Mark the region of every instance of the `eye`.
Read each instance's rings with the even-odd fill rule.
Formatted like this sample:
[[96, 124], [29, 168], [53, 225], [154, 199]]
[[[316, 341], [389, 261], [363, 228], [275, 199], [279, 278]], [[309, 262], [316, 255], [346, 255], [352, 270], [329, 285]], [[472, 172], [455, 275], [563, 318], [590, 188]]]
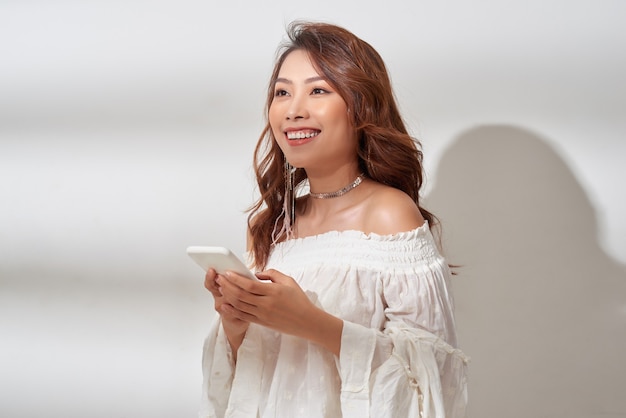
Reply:
[[279, 97], [286, 96], [288, 94], [286, 90], [282, 89], [276, 89], [274, 95], [276, 96], [274, 97]]
[[325, 89], [321, 88], [317, 87], [319, 88], [313, 88], [311, 94], [315, 95], [328, 93], [329, 92]]

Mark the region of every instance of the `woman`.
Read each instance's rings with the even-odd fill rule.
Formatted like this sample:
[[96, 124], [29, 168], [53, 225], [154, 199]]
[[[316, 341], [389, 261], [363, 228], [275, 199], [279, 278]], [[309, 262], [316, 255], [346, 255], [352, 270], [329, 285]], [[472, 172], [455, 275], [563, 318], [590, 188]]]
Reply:
[[[451, 272], [439, 252], [429, 228], [435, 225], [434, 216], [419, 206], [419, 190], [422, 183], [422, 154], [402, 122], [383, 61], [371, 46], [344, 29], [328, 24], [298, 23], [290, 27], [290, 44], [281, 52], [272, 75], [267, 102], [268, 122], [255, 151], [255, 167], [261, 197], [250, 213], [248, 243], [250, 262], [261, 281], [255, 282], [233, 273], [218, 275], [210, 268], [204, 285], [213, 295], [218, 316], [204, 347], [203, 417], [411, 417], [463, 417], [466, 401], [465, 370], [466, 357], [456, 348], [452, 301], [446, 286]], [[309, 193], [298, 189], [308, 182]]]

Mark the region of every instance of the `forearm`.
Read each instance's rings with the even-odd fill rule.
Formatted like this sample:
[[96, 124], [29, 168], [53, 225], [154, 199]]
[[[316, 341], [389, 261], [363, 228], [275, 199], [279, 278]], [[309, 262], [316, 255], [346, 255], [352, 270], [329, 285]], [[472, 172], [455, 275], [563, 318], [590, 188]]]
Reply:
[[237, 359], [237, 353], [244, 339], [246, 334], [247, 328], [242, 331], [240, 327], [239, 328], [230, 326], [227, 321], [222, 321], [222, 326], [228, 342], [230, 346], [234, 363]]
[[332, 315], [321, 309], [316, 307], [312, 307], [310, 312], [306, 314], [305, 323], [300, 327], [301, 333], [299, 336], [317, 344], [323, 347], [335, 355], [339, 357], [341, 346], [341, 342], [343, 327], [343, 320]]
[[[220, 307], [219, 312], [237, 318], [242, 322], [253, 322], [276, 331], [306, 339], [319, 345], [338, 356], [340, 353], [343, 323], [341, 319], [330, 314], [314, 305], [293, 279], [275, 270], [270, 270], [256, 274], [262, 281], [252, 281], [234, 274], [228, 274], [218, 277], [217, 282], [220, 287], [220, 292], [226, 302]], [[238, 349], [242, 342], [243, 336], [225, 329], [229, 334], [229, 341], [233, 349]]]

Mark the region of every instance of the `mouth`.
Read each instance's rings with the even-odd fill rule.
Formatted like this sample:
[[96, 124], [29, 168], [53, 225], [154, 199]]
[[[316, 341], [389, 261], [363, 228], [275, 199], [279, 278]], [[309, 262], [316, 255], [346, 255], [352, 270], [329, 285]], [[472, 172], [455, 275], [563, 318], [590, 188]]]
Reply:
[[285, 132], [285, 133], [288, 140], [294, 140], [309, 139], [317, 136], [321, 131], [317, 130], [310, 129], [306, 129], [304, 130], [289, 131]]

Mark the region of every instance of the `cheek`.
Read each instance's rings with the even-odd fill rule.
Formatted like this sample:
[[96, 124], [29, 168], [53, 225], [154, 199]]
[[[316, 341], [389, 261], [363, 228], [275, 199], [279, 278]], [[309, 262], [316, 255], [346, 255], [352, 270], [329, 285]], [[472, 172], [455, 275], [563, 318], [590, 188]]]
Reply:
[[354, 131], [350, 118], [345, 107], [337, 106], [335, 109], [329, 110], [328, 115], [330, 116], [328, 120], [332, 120], [333, 125], [338, 129], [344, 131], [344, 135], [348, 134]]
[[340, 125], [349, 124], [349, 117], [347, 107], [343, 101], [337, 101], [327, 108], [326, 111], [329, 116], [332, 115], [332, 117], [335, 121], [335, 123]]

